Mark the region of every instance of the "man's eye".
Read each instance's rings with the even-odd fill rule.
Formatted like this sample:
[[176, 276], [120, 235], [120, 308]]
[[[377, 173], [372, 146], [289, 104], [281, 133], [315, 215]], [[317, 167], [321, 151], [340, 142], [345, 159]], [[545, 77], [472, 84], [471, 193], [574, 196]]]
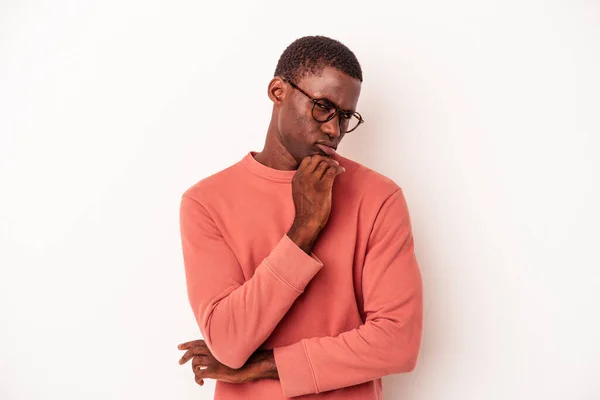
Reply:
[[325, 111], [329, 111], [332, 107], [328, 105], [323, 103], [318, 102], [316, 103], [318, 107]]

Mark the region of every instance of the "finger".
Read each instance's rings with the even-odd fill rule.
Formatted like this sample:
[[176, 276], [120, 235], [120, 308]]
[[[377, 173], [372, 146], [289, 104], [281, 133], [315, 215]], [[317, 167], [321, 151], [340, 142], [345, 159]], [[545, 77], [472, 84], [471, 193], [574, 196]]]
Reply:
[[204, 382], [205, 381], [201, 378], [197, 376], [195, 376], [195, 380], [198, 385], [203, 386]]
[[195, 375], [200, 375], [201, 377], [205, 377], [204, 374], [206, 374], [209, 367], [208, 365], [199, 365], [194, 368], [193, 371]]
[[322, 169], [322, 171], [319, 171], [318, 178], [322, 180], [327, 177], [333, 178], [334, 177], [339, 173], [341, 167], [337, 165], [334, 165], [328, 164], [326, 168]]
[[[330, 172], [328, 177], [333, 178], [346, 170], [345, 169], [344, 167], [340, 165], [338, 161], [333, 159], [327, 158], [326, 160], [329, 164], [330, 165], [330, 169], [334, 169], [335, 172]], [[324, 170], [322, 176], [321, 174], [321, 179], [325, 177], [325, 173], [330, 170], [329, 169], [325, 171]]]
[[345, 171], [345, 168], [341, 166], [337, 166], [335, 167], [331, 167], [329, 168], [323, 173], [322, 180], [329, 180], [333, 181], [337, 175], [338, 175]]
[[327, 157], [323, 156], [321, 164], [326, 163], [328, 167], [339, 168], [339, 163], [337, 160]]
[[324, 162], [326, 162], [330, 165], [335, 167], [339, 166], [339, 162], [336, 160], [332, 158], [325, 156], [320, 156]]
[[203, 348], [197, 347], [189, 350], [185, 352], [181, 359], [179, 360], [179, 364], [182, 365], [189, 361], [191, 359], [195, 356], [206, 355], [206, 351]]
[[308, 172], [313, 172], [319, 167], [322, 162], [325, 162], [331, 165], [339, 165], [338, 161], [325, 156], [319, 154], [315, 154], [314, 156], [313, 154], [311, 161], [307, 167]]
[[204, 379], [211, 378], [215, 379], [216, 377], [213, 372], [213, 370], [208, 368], [209, 367], [198, 367], [196, 368], [195, 368], [193, 372], [194, 372], [195, 379]]
[[303, 169], [306, 169], [309, 164], [310, 164], [312, 160], [312, 156], [306, 156], [308, 157], [304, 157], [300, 164], [298, 168], [299, 171]]
[[181, 350], [187, 350], [191, 348], [196, 346], [205, 344], [205, 341], [203, 340], [193, 340], [195, 341], [191, 341], [183, 343], [178, 345], [178, 349]]
[[331, 166], [329, 163], [323, 160], [323, 161], [320, 162], [316, 168], [313, 173], [319, 178], [317, 179], [321, 179], [324, 174]]
[[195, 347], [185, 352], [181, 359], [179, 360], [179, 364], [182, 365], [184, 364], [195, 356], [206, 355], [207, 355], [207, 350], [203, 347]]
[[195, 370], [196, 367], [203, 366], [207, 366], [210, 362], [210, 360], [208, 356], [194, 356], [192, 360], [192, 368]]
[[309, 156], [309, 160], [305, 168], [306, 172], [310, 174], [311, 173], [317, 168], [322, 158], [317, 155]]
[[299, 172], [302, 168], [306, 173], [312, 173], [319, 164], [321, 160], [323, 157], [317, 154], [314, 155], [305, 157], [302, 162], [300, 167], [298, 168]]

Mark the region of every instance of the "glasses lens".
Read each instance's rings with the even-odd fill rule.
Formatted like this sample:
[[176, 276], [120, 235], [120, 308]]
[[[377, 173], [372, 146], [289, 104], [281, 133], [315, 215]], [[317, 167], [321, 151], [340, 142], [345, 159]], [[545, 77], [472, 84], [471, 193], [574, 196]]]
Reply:
[[[320, 122], [326, 122], [331, 120], [336, 111], [336, 107], [324, 101], [319, 101], [314, 102], [313, 111], [313, 118]], [[341, 132], [348, 132], [353, 130], [360, 124], [360, 120], [357, 114], [343, 113], [338, 114]]]
[[325, 122], [329, 120], [333, 115], [336, 111], [335, 107], [328, 103], [323, 101], [318, 101], [314, 103], [313, 111], [313, 115], [314, 119], [320, 122]]
[[338, 117], [340, 117], [340, 128], [342, 132], [348, 132], [353, 130], [357, 127], [360, 122], [359, 118], [354, 114], [342, 114]]

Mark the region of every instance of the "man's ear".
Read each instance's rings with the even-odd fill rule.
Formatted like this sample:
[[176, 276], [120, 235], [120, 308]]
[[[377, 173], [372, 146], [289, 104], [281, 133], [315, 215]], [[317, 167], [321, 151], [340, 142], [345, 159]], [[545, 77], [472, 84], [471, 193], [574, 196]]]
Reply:
[[276, 76], [270, 82], [268, 86], [268, 97], [272, 100], [274, 104], [280, 104], [283, 100], [285, 96], [286, 88], [284, 82], [281, 78]]

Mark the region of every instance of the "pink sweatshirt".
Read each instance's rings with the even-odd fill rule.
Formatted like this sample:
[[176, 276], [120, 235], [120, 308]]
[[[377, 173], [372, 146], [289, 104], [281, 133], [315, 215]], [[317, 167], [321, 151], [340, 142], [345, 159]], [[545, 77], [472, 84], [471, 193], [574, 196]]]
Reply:
[[422, 329], [422, 288], [420, 271], [415, 256], [409, 214], [402, 190], [391, 180], [357, 163], [338, 155], [336, 159], [347, 169], [334, 182], [331, 216], [309, 256], [286, 235], [293, 222], [295, 213], [290, 184], [296, 171], [274, 170], [256, 161], [251, 151], [240, 162], [195, 184], [182, 195], [180, 215], [182, 243], [189, 299], [202, 335], [213, 355], [222, 363], [233, 368], [241, 368], [256, 349], [273, 349], [280, 380], [265, 379], [245, 384], [231, 384], [217, 381], [214, 396], [217, 400], [241, 399], [276, 400], [305, 395], [302, 399], [382, 400], [382, 376], [411, 371], [415, 366], [420, 346]]

